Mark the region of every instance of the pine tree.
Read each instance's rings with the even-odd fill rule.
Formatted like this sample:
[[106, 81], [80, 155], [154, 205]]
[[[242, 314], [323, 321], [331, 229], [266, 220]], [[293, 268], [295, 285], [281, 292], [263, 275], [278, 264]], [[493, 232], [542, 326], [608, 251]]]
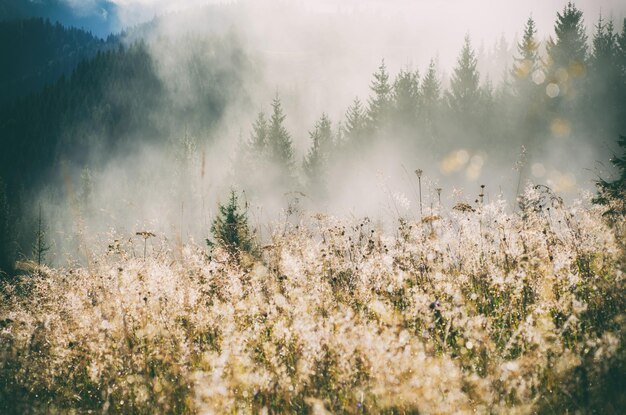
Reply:
[[7, 194], [7, 190], [5, 184], [0, 177], [0, 278], [3, 274], [11, 274], [14, 267], [14, 257], [11, 245], [10, 212]]
[[418, 109], [420, 105], [419, 73], [416, 71], [401, 70], [394, 81], [393, 90], [394, 123], [396, 126], [409, 127], [415, 126], [418, 114]]
[[51, 248], [47, 241], [47, 228], [44, 222], [41, 205], [39, 207], [39, 212], [37, 222], [37, 228], [35, 236], [35, 240], [33, 244], [32, 249], [33, 258], [37, 261], [37, 265], [41, 266], [45, 260], [47, 253]]
[[303, 168], [309, 184], [313, 189], [318, 190], [323, 186], [328, 165], [332, 153], [334, 142], [333, 144], [332, 126], [330, 121], [326, 114], [322, 114], [321, 118], [316, 123], [314, 129], [310, 134], [312, 145], [303, 162]]
[[[626, 17], [623, 21], [622, 32], [616, 39], [617, 44], [616, 59], [619, 74], [620, 74], [616, 92], [619, 102], [626, 102]], [[618, 119], [622, 120], [618, 123], [617, 128], [621, 131], [626, 131], [626, 105], [619, 105]]]
[[564, 8], [562, 13], [557, 12], [557, 18], [555, 26], [556, 39], [549, 39], [546, 46], [547, 56], [546, 68], [547, 78], [547, 83], [555, 83], [559, 88], [559, 97], [568, 96], [573, 99], [579, 92], [580, 81], [586, 73], [587, 47], [587, 37], [585, 30], [582, 11], [576, 8], [570, 1]]
[[267, 130], [266, 145], [267, 153], [270, 161], [274, 163], [287, 175], [291, 175], [294, 163], [293, 159], [294, 157], [291, 139], [284, 125], [284, 121], [286, 117], [283, 112], [280, 99], [277, 94], [272, 103], [272, 113]]
[[617, 60], [619, 68], [619, 71], [622, 76], [621, 83], [622, 88], [626, 89], [626, 18], [624, 18], [622, 27], [623, 27], [621, 34], [617, 36], [616, 40], [617, 44]]
[[249, 229], [247, 219], [247, 213], [240, 210], [237, 196], [235, 191], [231, 191], [229, 199], [227, 204], [218, 206], [219, 213], [213, 222], [211, 229], [214, 241], [207, 239], [206, 241], [209, 247], [218, 246], [223, 248], [231, 255], [237, 257], [243, 252], [249, 253], [253, 253], [253, 237]]
[[362, 104], [359, 98], [356, 96], [353, 102], [346, 112], [346, 121], [344, 127], [344, 133], [346, 140], [353, 144], [357, 141], [364, 138], [366, 127], [366, 115]]
[[598, 190], [598, 194], [593, 200], [593, 202], [601, 205], [608, 206], [608, 211], [604, 214], [614, 219], [623, 218], [626, 213], [626, 136], [619, 136], [618, 144], [622, 151], [621, 157], [616, 155], [612, 158], [611, 162], [617, 171], [618, 175], [613, 181], [601, 179], [596, 182]]
[[421, 119], [426, 129], [432, 134], [436, 116], [440, 106], [441, 96], [441, 84], [436, 69], [436, 65], [434, 59], [431, 59], [428, 70], [421, 84], [421, 98], [422, 104], [421, 115]]
[[620, 123], [625, 115], [623, 110], [622, 99], [623, 89], [619, 87], [622, 77], [619, 61], [619, 54], [618, 35], [615, 31], [612, 20], [606, 23], [601, 15], [596, 25], [592, 43], [593, 47], [589, 62], [589, 72], [585, 88], [586, 92], [585, 113], [591, 115], [589, 125], [596, 136], [615, 137], [620, 131], [615, 129]]
[[368, 128], [371, 132], [375, 132], [386, 126], [389, 116], [392, 100], [392, 88], [389, 82], [389, 75], [384, 60], [380, 64], [377, 72], [373, 74], [374, 79], [370, 85], [370, 88], [373, 94], [368, 101], [369, 106], [367, 114]]
[[471, 45], [470, 37], [466, 34], [464, 45], [457, 61], [457, 65], [454, 70], [451, 80], [450, 89], [448, 93], [448, 102], [453, 113], [465, 120], [472, 117], [475, 113], [480, 100], [479, 79], [479, 74], [477, 70], [477, 59]]
[[514, 59], [513, 67], [511, 72], [513, 79], [515, 92], [520, 97], [528, 98], [532, 91], [538, 90], [537, 84], [533, 81], [533, 76], [537, 71], [541, 69], [541, 62], [539, 54], [539, 44], [536, 40], [536, 26], [532, 17], [529, 17], [525, 26], [523, 38], [517, 45], [518, 55]]
[[249, 143], [248, 144], [249, 150], [254, 156], [259, 157], [265, 153], [268, 139], [268, 123], [264, 113], [260, 111], [252, 127], [252, 131]]

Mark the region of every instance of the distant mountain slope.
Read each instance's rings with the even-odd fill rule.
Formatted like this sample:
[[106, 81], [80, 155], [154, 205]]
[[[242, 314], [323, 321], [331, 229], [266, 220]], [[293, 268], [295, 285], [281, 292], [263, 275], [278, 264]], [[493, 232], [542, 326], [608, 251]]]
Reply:
[[[238, 98], [245, 99], [244, 75], [249, 69], [248, 61], [239, 47], [227, 39], [212, 39], [198, 40], [182, 39], [168, 43], [167, 50], [180, 50], [182, 42], [189, 47], [192, 41], [206, 54], [177, 59], [169, 80], [164, 80], [159, 71], [159, 62], [150, 54], [148, 46], [141, 42], [96, 53], [94, 57], [79, 64], [70, 77], [64, 78], [36, 93], [12, 103], [0, 110], [0, 175], [12, 190], [20, 188], [30, 189], [59, 175], [62, 162], [67, 161], [79, 166], [91, 163], [105, 163], [117, 149], [134, 147], [147, 142], [163, 140], [188, 133], [206, 139], [222, 116], [227, 106]], [[172, 99], [174, 93], [180, 99]]]
[[16, 20], [0, 22], [0, 60], [6, 63], [0, 66], [0, 107], [18, 98], [40, 90], [45, 86], [56, 81], [63, 75], [70, 75], [80, 62], [93, 57], [97, 52], [114, 46], [115, 42], [112, 37], [107, 41], [98, 38], [80, 29], [72, 28], [67, 28], [58, 23], [52, 24], [48, 19], [34, 18], [25, 20]]
[[0, 0], [0, 21], [33, 18], [46, 18], [54, 22], [60, 22], [62, 25], [83, 28], [97, 36], [104, 37], [113, 32], [119, 30], [119, 23], [117, 19], [117, 6], [109, 0], [101, 0], [73, 2], [60, 0]]

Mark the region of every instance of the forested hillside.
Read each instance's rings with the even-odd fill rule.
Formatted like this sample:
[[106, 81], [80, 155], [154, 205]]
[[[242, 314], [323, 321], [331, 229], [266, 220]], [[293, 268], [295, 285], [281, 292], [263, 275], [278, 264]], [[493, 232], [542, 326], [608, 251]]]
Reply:
[[113, 47], [116, 43], [113, 37], [106, 41], [102, 40], [83, 30], [65, 27], [58, 23], [53, 23], [40, 17], [26, 20], [18, 20], [0, 21], [0, 59], [6, 63], [0, 66], [0, 108], [11, 102], [40, 90], [45, 86], [55, 82], [62, 76], [69, 76], [81, 61], [92, 58], [96, 53]]

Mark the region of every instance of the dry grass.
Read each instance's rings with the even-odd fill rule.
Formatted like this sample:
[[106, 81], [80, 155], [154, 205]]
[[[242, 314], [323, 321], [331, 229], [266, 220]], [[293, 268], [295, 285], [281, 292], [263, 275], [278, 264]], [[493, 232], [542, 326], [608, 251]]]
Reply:
[[320, 215], [274, 236], [259, 259], [244, 257], [235, 263], [217, 250], [209, 260], [202, 247], [187, 245], [182, 252], [137, 259], [125, 255], [123, 246], [98, 259], [89, 269], [44, 269], [2, 287], [0, 302], [0, 413], [325, 413], [512, 413], [617, 412], [624, 403], [624, 252], [595, 207], [564, 206], [533, 189], [525, 195], [525, 210], [511, 215], [500, 202], [450, 212], [426, 223], [402, 221], [395, 238], [381, 233], [367, 221], [352, 223]]

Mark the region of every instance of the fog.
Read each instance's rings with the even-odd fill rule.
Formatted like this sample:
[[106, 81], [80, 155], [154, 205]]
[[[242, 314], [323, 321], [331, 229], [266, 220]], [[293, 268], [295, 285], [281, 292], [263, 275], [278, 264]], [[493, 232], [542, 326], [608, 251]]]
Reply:
[[[137, 231], [152, 231], [170, 247], [210, 237], [210, 225], [230, 189], [236, 190], [249, 213], [250, 223], [263, 240], [278, 228], [278, 220], [296, 223], [316, 212], [340, 216], [371, 217], [383, 226], [392, 226], [399, 218], [416, 219], [425, 214], [439, 213], [459, 202], [475, 203], [482, 191], [489, 201], [502, 197], [514, 211], [516, 194], [529, 183], [546, 183], [570, 199], [593, 189], [593, 181], [614, 148], [610, 138], [594, 139], [579, 130], [536, 139], [545, 143], [538, 155], [531, 142], [501, 138], [498, 151], [463, 129], [451, 125], [444, 141], [431, 142], [424, 137], [398, 130], [383, 135], [359, 152], [343, 151], [334, 156], [326, 171], [327, 182], [322, 193], [308, 192], [301, 163], [311, 145], [310, 133], [323, 112], [328, 115], [335, 130], [346, 121], [346, 111], [356, 96], [367, 106], [373, 74], [384, 60], [392, 81], [401, 70], [417, 70], [422, 80], [432, 59], [436, 64], [442, 89], [447, 91], [466, 33], [477, 55], [482, 85], [493, 84], [493, 95], [498, 93], [517, 51], [516, 47], [529, 15], [535, 19], [542, 51], [553, 30], [556, 13], [564, 8], [565, 1], [498, 2], [494, 1], [384, 1], [330, 0], [211, 2], [207, 1], [115, 0], [121, 29], [129, 29], [124, 40], [128, 45], [144, 40], [168, 100], [177, 108], [187, 108], [189, 117], [178, 124], [164, 108], [147, 108], [153, 118], [167, 124], [161, 141], [152, 142], [139, 135], [134, 146], [89, 154], [89, 163], [72, 166], [63, 185], [49, 185], [39, 197], [54, 240], [54, 255], [58, 264], [68, 259], [88, 260], [87, 251], [104, 251], [113, 240], [134, 240]], [[251, 173], [241, 165], [242, 145], [250, 140], [253, 122], [261, 110], [270, 116], [272, 99], [279, 96], [294, 149], [295, 179], [288, 185], [279, 184], [281, 172], [270, 165]], [[231, 68], [233, 60], [222, 62], [221, 73], [241, 71], [240, 88], [228, 96], [224, 113], [209, 130], [194, 121], [204, 116], [193, 112], [203, 93], [202, 84], [220, 81], [204, 78], [203, 56], [216, 53], [203, 39], [237, 45], [249, 69]], [[589, 38], [600, 13], [614, 21], [619, 32], [626, 12], [625, 2], [584, 0], [575, 4], [583, 11]], [[84, 14], [98, 2], [68, 1]], [[420, 181], [413, 171], [424, 170]]]

